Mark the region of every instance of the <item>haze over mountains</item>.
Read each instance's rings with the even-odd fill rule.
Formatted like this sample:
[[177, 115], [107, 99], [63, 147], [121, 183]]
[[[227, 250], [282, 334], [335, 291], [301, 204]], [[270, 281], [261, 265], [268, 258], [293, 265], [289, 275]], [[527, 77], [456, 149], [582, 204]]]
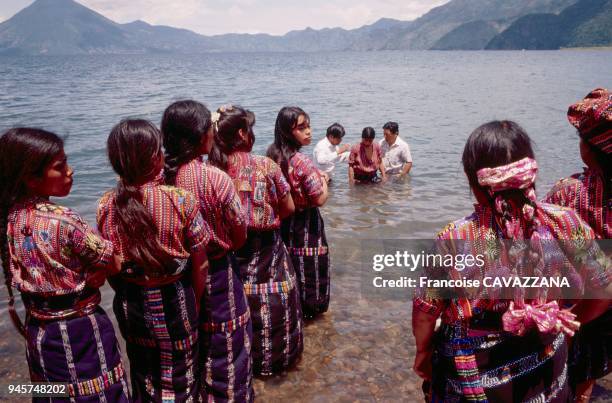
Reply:
[[[282, 36], [263, 34], [232, 34], [205, 36], [188, 30], [162, 26], [153, 26], [142, 21], [119, 24], [72, 0], [38, 0], [0, 25], [0, 54], [35, 55], [138, 53], [191, 53], [245, 51], [360, 51], [410, 49], [414, 50], [437, 49], [553, 49], [566, 46], [599, 46], [612, 45], [612, 0], [525, 0], [455, 0], [433, 9], [415, 21], [402, 21], [384, 18], [371, 25], [349, 30], [338, 28], [315, 30], [310, 28], [290, 32]], [[539, 28], [543, 20], [552, 31]], [[552, 37], [561, 39], [552, 41], [544, 41]], [[534, 41], [534, 37], [544, 38]]]

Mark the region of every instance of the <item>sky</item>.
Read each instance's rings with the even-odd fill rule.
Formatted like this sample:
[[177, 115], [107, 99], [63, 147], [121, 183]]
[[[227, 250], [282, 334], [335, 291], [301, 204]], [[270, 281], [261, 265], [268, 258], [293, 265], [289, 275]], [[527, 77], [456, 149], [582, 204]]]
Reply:
[[[302, 1], [280, 0], [132, 0], [76, 0], [80, 3], [119, 23], [142, 20], [155, 25], [167, 25], [179, 28], [186, 28], [205, 35], [229, 33], [267, 33], [277, 35], [282, 35], [289, 31], [310, 27], [316, 29], [330, 27], [355, 28], [372, 23], [383, 17], [405, 20], [412, 20], [424, 14], [432, 8], [448, 2], [450, 0], [318, 0]], [[23, 8], [31, 4], [34, 0], [0, 0], [0, 22], [6, 20]]]

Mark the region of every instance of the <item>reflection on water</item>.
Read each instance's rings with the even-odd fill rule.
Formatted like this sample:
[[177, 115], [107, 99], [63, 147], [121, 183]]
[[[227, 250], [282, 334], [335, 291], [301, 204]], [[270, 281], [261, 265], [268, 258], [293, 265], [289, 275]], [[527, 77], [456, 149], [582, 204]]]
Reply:
[[[297, 368], [284, 375], [255, 382], [257, 395], [263, 402], [280, 399], [308, 401], [420, 401], [420, 384], [411, 370], [414, 349], [410, 325], [410, 302], [390, 301], [369, 302], [360, 297], [360, 239], [432, 238], [446, 223], [472, 212], [472, 201], [460, 162], [462, 149], [468, 135], [476, 126], [489, 120], [507, 118], [517, 120], [533, 138], [540, 169], [537, 186], [540, 197], [559, 178], [581, 170], [576, 134], [566, 121], [566, 107], [597, 86], [612, 87], [612, 51], [588, 52], [396, 52], [293, 54], [225, 54], [180, 56], [163, 55], [14, 58], [0, 58], [0, 129], [17, 125], [40, 126], [67, 136], [67, 153], [76, 173], [72, 194], [63, 201], [94, 223], [96, 201], [116, 180], [105, 157], [105, 140], [112, 126], [124, 117], [142, 117], [159, 123], [164, 108], [178, 98], [195, 98], [213, 107], [233, 101], [253, 110], [257, 116], [255, 153], [263, 154], [271, 141], [276, 114], [282, 105], [297, 104], [310, 113], [314, 143], [303, 150], [308, 156], [331, 122], [339, 121], [348, 131], [343, 142], [356, 144], [365, 125], [377, 128], [377, 140], [382, 138], [382, 124], [389, 119], [400, 122], [400, 136], [410, 144], [414, 163], [410, 176], [403, 180], [392, 179], [385, 184], [349, 186], [346, 166], [337, 167], [331, 187], [331, 198], [322, 210], [332, 255], [332, 288], [330, 311], [305, 327], [305, 353]], [[5, 287], [0, 288], [0, 378], [25, 381], [28, 377], [23, 344], [8, 320]], [[607, 377], [599, 391], [600, 401], [612, 399], [612, 376]], [[107, 286], [104, 291], [103, 307], [111, 313], [111, 293]]]

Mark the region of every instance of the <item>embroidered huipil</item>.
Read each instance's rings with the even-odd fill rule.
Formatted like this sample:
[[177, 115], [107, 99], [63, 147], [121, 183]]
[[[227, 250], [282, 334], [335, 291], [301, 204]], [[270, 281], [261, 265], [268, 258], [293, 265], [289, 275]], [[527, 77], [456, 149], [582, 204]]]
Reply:
[[[152, 216], [158, 230], [158, 238], [161, 246], [168, 255], [178, 260], [187, 260], [192, 252], [200, 248], [205, 248], [210, 240], [210, 229], [203, 219], [199, 210], [199, 205], [194, 195], [187, 191], [174, 187], [162, 185], [157, 180], [144, 184], [140, 188], [143, 198], [143, 204]], [[116, 194], [114, 190], [105, 193], [99, 202], [97, 214], [98, 227], [103, 236], [111, 241], [124, 262], [128, 261], [126, 248], [130, 241], [118, 233], [118, 220], [115, 202]], [[186, 266], [180, 265], [175, 272], [170, 274], [179, 274]]]
[[596, 234], [597, 238], [612, 239], [612, 198], [609, 197], [604, 201], [604, 191], [605, 187], [604, 178], [587, 168], [585, 168], [583, 173], [574, 174], [570, 177], [559, 180], [553, 187], [546, 197], [545, 201], [552, 204], [556, 204], [571, 208], [578, 212], [579, 216], [590, 225]]
[[211, 239], [208, 245], [208, 251], [214, 256], [219, 253], [223, 254], [233, 248], [230, 236], [231, 228], [245, 226], [246, 218], [232, 180], [226, 173], [215, 167], [208, 164], [198, 158], [180, 167], [176, 176], [176, 186], [192, 192], [198, 199], [203, 217], [211, 229]]
[[234, 152], [228, 158], [227, 174], [232, 178], [246, 216], [248, 229], [262, 231], [278, 229], [281, 223], [278, 213], [279, 203], [290, 191], [290, 187], [278, 165], [269, 158], [244, 152]]
[[[566, 276], [573, 282], [578, 281], [571, 287], [605, 288], [612, 280], [612, 269], [595, 242], [595, 233], [573, 210], [546, 203], [537, 203], [536, 215], [542, 225], [537, 229], [542, 240], [561, 240], [559, 244], [551, 242], [547, 245], [557, 245], [556, 248], [547, 249], [545, 258], [546, 276]], [[502, 234], [490, 207], [477, 204], [472, 215], [448, 225], [438, 235], [438, 245], [448, 245], [449, 249], [460, 248], [460, 241], [467, 240], [473, 256], [480, 255], [485, 256], [484, 276], [493, 276], [504, 256], [499, 247]], [[413, 300], [415, 308], [437, 316], [441, 314], [443, 322], [450, 323], [466, 320], [483, 311], [503, 313], [508, 309], [510, 299], [496, 299], [490, 296], [491, 289], [481, 288], [477, 297], [471, 298], [440, 299], [437, 295], [438, 289], [421, 288], [417, 291], [417, 295]], [[460, 273], [453, 269], [446, 269], [450, 275], [465, 276], [466, 272]], [[572, 248], [564, 247], [571, 244], [578, 245]], [[432, 268], [437, 271], [443, 268]]]
[[367, 158], [366, 147], [361, 143], [352, 146], [348, 162], [351, 167], [353, 168], [355, 175], [364, 176], [371, 176], [375, 175], [380, 166], [382, 158], [382, 152], [379, 144], [373, 141], [372, 146], [373, 146], [372, 159]]
[[[108, 265], [113, 253], [113, 245], [101, 238], [98, 233], [91, 229], [76, 212], [44, 199], [36, 198], [17, 204], [9, 211], [7, 231], [11, 260], [9, 264], [13, 279], [12, 283], [20, 292], [45, 297], [76, 295], [82, 292], [86, 287], [86, 272], [95, 265], [100, 266]], [[85, 302], [85, 306], [74, 307], [56, 314], [49, 312], [48, 317], [61, 317], [75, 313], [77, 310], [93, 308], [100, 302], [100, 293], [96, 290]], [[37, 317], [43, 318], [48, 316], [41, 312]]]
[[312, 161], [302, 153], [296, 152], [291, 158], [289, 162], [288, 177], [287, 179], [291, 188], [291, 194], [295, 205], [296, 211], [302, 210], [312, 206], [312, 200], [320, 196], [323, 192], [323, 181], [318, 170]]

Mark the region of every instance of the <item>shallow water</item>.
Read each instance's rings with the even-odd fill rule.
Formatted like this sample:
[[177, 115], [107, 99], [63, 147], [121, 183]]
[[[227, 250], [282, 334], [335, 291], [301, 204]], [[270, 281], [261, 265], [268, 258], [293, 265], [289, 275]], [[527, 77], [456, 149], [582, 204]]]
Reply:
[[[240, 104], [257, 114], [255, 153], [263, 153], [271, 141], [275, 116], [282, 105], [297, 104], [310, 113], [315, 141], [323, 137], [326, 127], [337, 120], [348, 130], [344, 142], [357, 143], [362, 127], [374, 126], [380, 139], [384, 122], [394, 120], [400, 123], [400, 134], [410, 145], [415, 163], [409, 179], [373, 186], [347, 187], [346, 166], [338, 167], [331, 189], [332, 194], [323, 212], [333, 260], [332, 299], [329, 313], [306, 327], [305, 353], [297, 369], [279, 377], [256, 382], [257, 395], [264, 401], [281, 398], [305, 401], [401, 400], [410, 401], [420, 400], [419, 383], [410, 369], [414, 352], [410, 326], [410, 305], [407, 301], [370, 301], [360, 297], [360, 239], [428, 238], [450, 221], [470, 213], [472, 202], [459, 160], [465, 140], [474, 127], [489, 120], [509, 118], [518, 121], [533, 138], [540, 169], [538, 187], [540, 198], [556, 179], [581, 170], [576, 135], [564, 116], [568, 106], [597, 86], [612, 87], [612, 51], [548, 52], [383, 52], [361, 53], [166, 55], [0, 58], [0, 129], [21, 125], [38, 126], [66, 135], [69, 160], [75, 169], [75, 182], [72, 194], [61, 202], [75, 208], [93, 224], [97, 198], [114, 184], [114, 176], [105, 158], [105, 139], [113, 125], [125, 117], [143, 117], [159, 123], [164, 108], [174, 100], [193, 97], [213, 107], [230, 102]], [[0, 377], [7, 379], [28, 379], [23, 348], [8, 319], [4, 287], [0, 291]], [[601, 401], [612, 400], [612, 379], [608, 376], [599, 392]], [[110, 312], [110, 292], [105, 292], [104, 305]], [[314, 144], [302, 150], [309, 155]]]

